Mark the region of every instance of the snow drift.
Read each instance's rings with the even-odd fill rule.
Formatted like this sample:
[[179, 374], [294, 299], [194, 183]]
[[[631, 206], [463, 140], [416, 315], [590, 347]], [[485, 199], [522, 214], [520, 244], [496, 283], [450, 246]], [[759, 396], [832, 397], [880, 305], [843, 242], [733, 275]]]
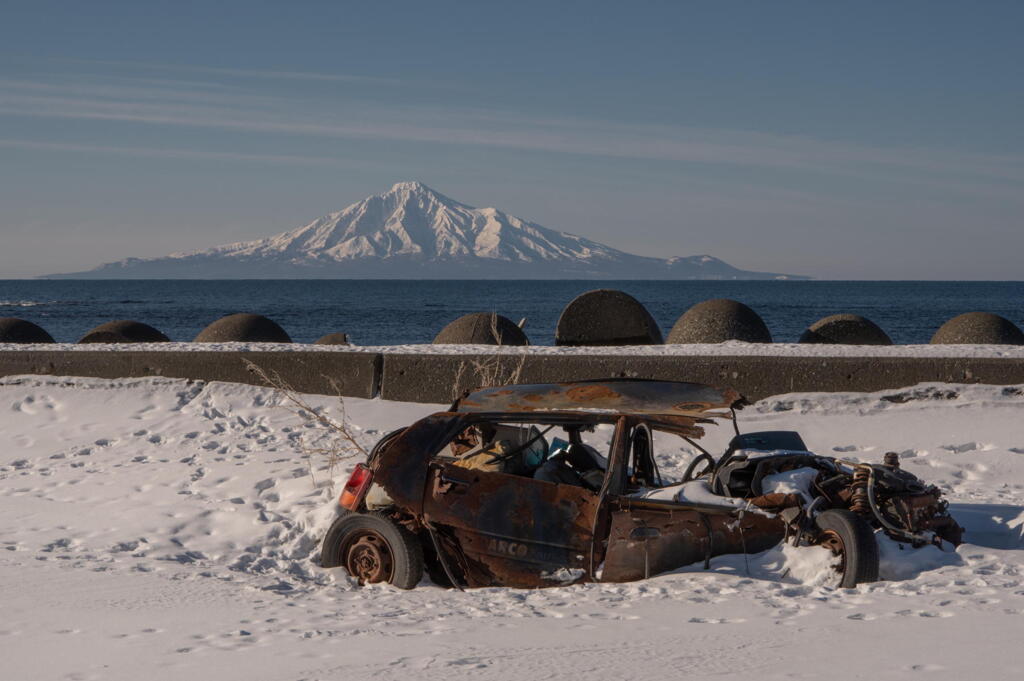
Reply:
[[[956, 386], [954, 391], [920, 389], [901, 402], [883, 399], [886, 394], [799, 394], [766, 399], [739, 413], [746, 430], [795, 428], [816, 452], [879, 461], [886, 450], [899, 451], [904, 466], [943, 487], [967, 533], [958, 551], [912, 550], [889, 541], [881, 546], [885, 581], [842, 591], [820, 585], [821, 550], [778, 548], [759, 555], [715, 557], [708, 572], [699, 565], [631, 584], [590, 584], [541, 590], [483, 589], [452, 593], [425, 582], [409, 593], [386, 586], [356, 587], [340, 569], [324, 570], [315, 565], [320, 541], [335, 512], [336, 487], [350, 464], [329, 471], [324, 460], [306, 458], [300, 441], [315, 432], [280, 405], [281, 395], [260, 387], [156, 378], [115, 380], [47, 377], [0, 378], [0, 593], [5, 679], [56, 679], [160, 679], [473, 679], [540, 678], [648, 679], [678, 668], [697, 678], [782, 678], [837, 667], [846, 678], [912, 678], [927, 670], [945, 678], [1013, 679], [1019, 674], [1018, 633], [1024, 613], [1024, 543], [1021, 539], [1024, 495], [1024, 389], [998, 386]], [[346, 398], [347, 415], [364, 445], [438, 407]], [[666, 476], [679, 476], [694, 453], [676, 442], [655, 439], [659, 467]], [[711, 428], [705, 446], [721, 452], [732, 430]], [[340, 405], [332, 398], [309, 396], [310, 402], [338, 417]], [[598, 431], [593, 444], [602, 446], [609, 433]]]

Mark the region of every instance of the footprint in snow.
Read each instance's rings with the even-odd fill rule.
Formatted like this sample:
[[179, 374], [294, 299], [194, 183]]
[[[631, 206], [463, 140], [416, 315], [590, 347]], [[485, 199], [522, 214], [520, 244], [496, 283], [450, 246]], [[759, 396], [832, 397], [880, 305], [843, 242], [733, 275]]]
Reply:
[[701, 624], [718, 624], [741, 623], [745, 621], [744, 619], [740, 618], [733, 619], [725, 618], [714, 618], [692, 617], [687, 622]]
[[60, 405], [52, 401], [50, 398], [44, 397], [39, 400], [32, 396], [28, 396], [23, 400], [12, 403], [12, 411], [19, 411], [26, 414], [32, 415], [37, 414], [40, 408], [55, 411], [60, 410]]
[[57, 551], [66, 551], [71, 549], [75, 543], [73, 539], [69, 538], [61, 538], [43, 546], [41, 550], [44, 552], [51, 553]]
[[959, 454], [974, 451], [989, 451], [995, 448], [994, 445], [976, 442], [969, 442], [967, 443], [957, 445], [953, 444], [942, 446], [942, 449], [951, 452], [955, 454]]
[[860, 621], [871, 621], [877, 618], [875, 616], [867, 613], [853, 613], [855, 614], [848, 615], [847, 619], [851, 620]]

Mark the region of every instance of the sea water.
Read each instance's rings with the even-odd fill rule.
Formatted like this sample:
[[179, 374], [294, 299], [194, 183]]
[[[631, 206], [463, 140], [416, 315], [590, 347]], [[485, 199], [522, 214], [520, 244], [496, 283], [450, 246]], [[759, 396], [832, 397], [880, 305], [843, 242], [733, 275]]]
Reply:
[[176, 341], [189, 341], [214, 319], [236, 312], [256, 312], [279, 322], [296, 342], [310, 342], [329, 332], [346, 332], [352, 342], [362, 345], [429, 343], [442, 327], [460, 315], [473, 312], [496, 312], [517, 321], [526, 318], [526, 332], [535, 345], [552, 345], [559, 313], [576, 296], [594, 288], [622, 289], [642, 302], [656, 319], [666, 337], [676, 319], [694, 303], [713, 298], [732, 298], [747, 304], [762, 316], [777, 342], [795, 342], [806, 327], [824, 316], [839, 313], [861, 314], [879, 324], [896, 343], [927, 343], [939, 325], [959, 313], [980, 310], [998, 314], [1024, 326], [1024, 282], [895, 281], [891, 282], [796, 281], [565, 281], [255, 280], [0, 280], [0, 317], [21, 317], [41, 325], [59, 342], [74, 342], [98, 324], [115, 319], [132, 319], [152, 325]]

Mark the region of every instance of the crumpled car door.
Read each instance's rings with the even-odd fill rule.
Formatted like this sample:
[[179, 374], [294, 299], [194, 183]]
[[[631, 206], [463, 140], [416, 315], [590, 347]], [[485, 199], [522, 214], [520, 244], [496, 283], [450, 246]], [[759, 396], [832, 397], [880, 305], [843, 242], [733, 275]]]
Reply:
[[779, 519], [754, 512], [701, 510], [677, 504], [649, 502], [623, 498], [612, 501], [611, 524], [600, 580], [610, 582], [633, 581], [702, 561], [706, 561], [715, 556], [733, 553], [756, 553], [771, 547], [783, 538], [784, 526]]
[[430, 466], [423, 506], [425, 519], [456, 542], [464, 560], [462, 566], [468, 586], [501, 586], [524, 587], [553, 586], [572, 583], [588, 577], [592, 532], [598, 507], [598, 495], [579, 486], [545, 482], [521, 476], [465, 468], [446, 462], [438, 462]]

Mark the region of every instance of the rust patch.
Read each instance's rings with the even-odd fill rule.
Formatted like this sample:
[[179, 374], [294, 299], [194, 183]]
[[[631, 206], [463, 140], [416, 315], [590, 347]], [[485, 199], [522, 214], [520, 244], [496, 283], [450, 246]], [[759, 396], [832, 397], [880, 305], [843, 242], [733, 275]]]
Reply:
[[592, 529], [598, 508], [598, 496], [584, 488], [571, 485], [559, 485], [501, 473], [465, 470], [450, 463], [431, 467], [427, 497], [424, 502], [424, 511], [431, 522], [455, 538], [459, 553], [459, 562], [465, 566], [464, 578], [468, 586], [499, 586], [532, 587], [557, 586], [560, 582], [550, 576], [566, 568], [578, 571], [584, 580], [593, 535]]
[[711, 405], [700, 403], [694, 403], [683, 403], [675, 404], [672, 408], [674, 411], [700, 413], [708, 410], [711, 406]]
[[750, 513], [709, 514], [681, 507], [649, 508], [632, 508], [614, 511], [601, 581], [616, 582], [633, 581], [722, 555], [736, 553], [755, 553], [771, 547], [783, 538], [785, 529], [782, 520]]
[[737, 402], [738, 394], [730, 389], [720, 389], [700, 384], [665, 381], [646, 381], [623, 379], [602, 380], [561, 383], [531, 384], [483, 388], [468, 392], [453, 404], [453, 409], [462, 412], [485, 412], [570, 411], [582, 409], [601, 409], [612, 413], [640, 415], [690, 415], [696, 418], [729, 418], [731, 414], [726, 411]]
[[428, 460], [458, 428], [460, 420], [456, 414], [441, 412], [424, 418], [410, 426], [381, 451], [373, 465], [374, 481], [382, 487], [398, 508], [415, 515], [422, 511], [423, 492], [426, 481]]
[[606, 385], [600, 384], [592, 384], [590, 385], [583, 385], [569, 389], [565, 393], [568, 398], [575, 402], [588, 402], [596, 400], [616, 399], [620, 397], [620, 394]]
[[787, 508], [792, 507], [799, 507], [802, 503], [802, 497], [796, 493], [770, 493], [764, 495], [753, 497], [747, 500], [752, 506], [766, 510]]

